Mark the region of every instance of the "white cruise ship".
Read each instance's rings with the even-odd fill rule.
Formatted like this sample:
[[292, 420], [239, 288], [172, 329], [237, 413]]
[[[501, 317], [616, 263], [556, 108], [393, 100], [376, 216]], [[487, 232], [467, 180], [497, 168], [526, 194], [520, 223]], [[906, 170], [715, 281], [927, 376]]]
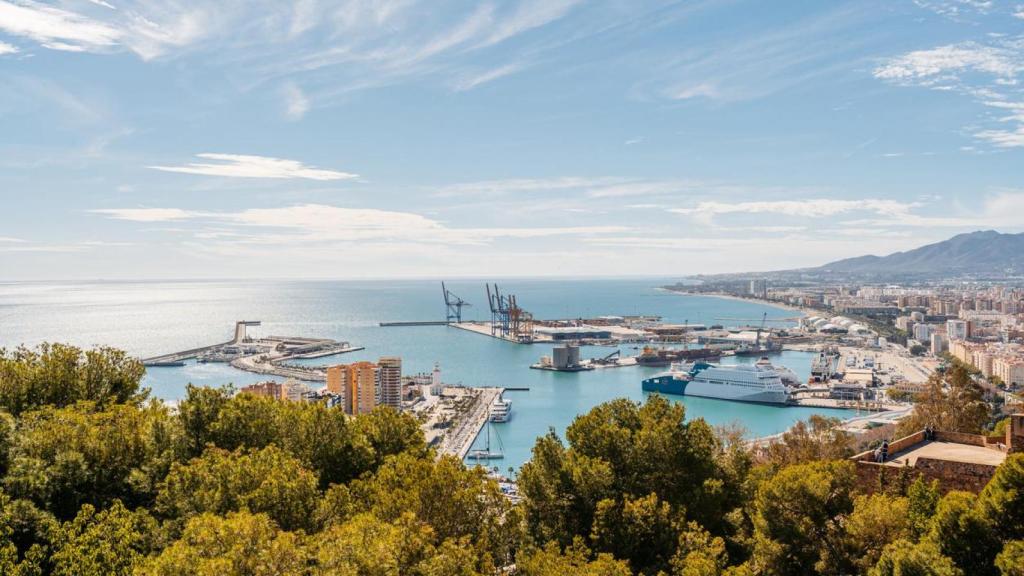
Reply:
[[511, 401], [503, 398], [499, 396], [490, 407], [489, 418], [491, 422], [499, 423], [508, 421], [511, 414]]
[[724, 366], [698, 362], [694, 364], [674, 364], [668, 372], [661, 373], [643, 381], [643, 387], [645, 391], [767, 404], [786, 404], [788, 400], [788, 392], [778, 372], [773, 368], [764, 364]]

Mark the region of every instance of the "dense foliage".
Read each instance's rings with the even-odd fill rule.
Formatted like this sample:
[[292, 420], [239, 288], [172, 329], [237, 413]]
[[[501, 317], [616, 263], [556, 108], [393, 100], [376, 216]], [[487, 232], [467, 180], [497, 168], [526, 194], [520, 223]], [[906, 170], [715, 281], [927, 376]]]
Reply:
[[[172, 409], [138, 389], [143, 370], [120, 352], [50, 345], [0, 356], [0, 575], [201, 575], [534, 576], [713, 576], [827, 574], [1024, 576], [1024, 456], [1011, 455], [982, 493], [940, 493], [937, 486], [918, 481], [872, 495], [858, 491], [851, 462], [852, 439], [827, 418], [814, 418], [793, 428], [775, 443], [753, 451], [735, 428], [715, 429], [702, 420], [686, 420], [684, 407], [654, 395], [643, 404], [617, 399], [578, 417], [562, 438], [553, 432], [536, 440], [532, 459], [518, 473], [522, 502], [514, 505], [483, 472], [428, 450], [414, 418], [384, 408], [356, 419], [317, 404], [280, 402], [222, 389], [188, 387], [185, 399]], [[954, 386], [960, 411], [937, 411], [941, 397], [921, 412], [969, 428], [985, 424], [970, 406], [974, 393], [956, 373], [946, 375], [945, 397]]]

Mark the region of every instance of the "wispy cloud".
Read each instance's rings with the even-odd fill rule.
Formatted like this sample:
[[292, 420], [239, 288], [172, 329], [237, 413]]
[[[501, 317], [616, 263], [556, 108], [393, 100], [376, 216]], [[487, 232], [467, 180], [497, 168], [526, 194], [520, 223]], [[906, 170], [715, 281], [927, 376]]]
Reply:
[[669, 209], [672, 213], [707, 217], [726, 214], [777, 214], [807, 218], [824, 217], [855, 211], [868, 211], [886, 215], [904, 215], [917, 204], [881, 199], [847, 200], [835, 199], [805, 199], [788, 201], [763, 201], [728, 203], [711, 201], [699, 203], [696, 207]]
[[918, 50], [890, 59], [874, 69], [873, 74], [877, 78], [904, 86], [915, 86], [961, 93], [993, 111], [996, 116], [991, 127], [971, 130], [974, 137], [1000, 148], [1024, 147], [1024, 92], [1019, 87], [1024, 76], [1024, 35], [1014, 38], [996, 37], [983, 44], [975, 41], [946, 45], [930, 49]]
[[16, 46], [0, 41], [0, 55], [11, 54], [17, 53], [19, 50]]
[[0, 0], [0, 30], [12, 35], [31, 39], [48, 48], [69, 51], [93, 51], [112, 48], [118, 44], [122, 35], [117, 29], [102, 22], [90, 19], [75, 13], [30, 1], [25, 1], [17, 4], [4, 0]]
[[456, 91], [467, 91], [479, 86], [496, 80], [515, 73], [524, 67], [520, 64], [508, 64], [490, 70], [465, 76], [457, 81], [454, 86]]
[[98, 209], [90, 210], [90, 212], [105, 215], [113, 219], [141, 222], [161, 222], [190, 219], [199, 215], [201, 213], [175, 208], [119, 208], [115, 209]]
[[352, 208], [315, 204], [305, 204], [275, 208], [254, 208], [233, 212], [192, 211], [174, 208], [129, 208], [97, 209], [91, 211], [114, 219], [148, 223], [164, 221], [188, 221], [215, 226], [214, 230], [198, 230], [202, 238], [226, 242], [270, 245], [304, 243], [314, 245], [343, 242], [388, 242], [467, 245], [488, 243], [499, 238], [535, 238], [627, 232], [627, 227], [617, 226], [496, 227], [490, 228], [456, 228], [417, 213], [363, 208]]
[[309, 100], [302, 90], [293, 82], [287, 82], [284, 86], [282, 91], [285, 102], [285, 113], [286, 117], [292, 120], [298, 120], [304, 117], [310, 108], [310, 104]]
[[150, 166], [150, 168], [161, 171], [210, 176], [248, 178], [298, 179], [309, 179], [323, 181], [353, 179], [359, 175], [345, 172], [309, 167], [298, 161], [261, 156], [211, 153], [197, 154], [197, 157], [215, 162], [197, 162], [179, 166]]
[[[623, 198], [641, 196], [645, 197], [708, 194], [733, 194], [751, 192], [753, 188], [722, 182], [688, 179], [667, 179], [663, 180], [604, 176], [593, 177], [581, 176], [566, 176], [550, 178], [527, 178], [470, 182], [443, 186], [435, 190], [435, 196], [442, 197], [467, 196], [479, 197], [484, 196], [520, 195], [534, 193], [547, 193], [551, 192], [572, 193], [588, 198], [601, 199]], [[758, 188], [758, 192], [768, 192], [768, 188]]]
[[682, 41], [676, 54], [668, 56], [662, 51], [652, 57], [653, 78], [634, 87], [633, 93], [645, 98], [665, 98], [673, 100], [705, 99], [728, 102], [736, 102], [761, 98], [808, 82], [817, 77], [849, 68], [849, 62], [857, 57], [857, 51], [870, 41], [859, 26], [871, 13], [854, 4], [814, 14], [789, 24], [773, 26], [766, 31], [743, 35], [721, 34], [694, 46]]
[[921, 8], [928, 10], [952, 20], [960, 20], [965, 17], [975, 14], [985, 15], [992, 11], [994, 4], [991, 0], [914, 0], [914, 4]]

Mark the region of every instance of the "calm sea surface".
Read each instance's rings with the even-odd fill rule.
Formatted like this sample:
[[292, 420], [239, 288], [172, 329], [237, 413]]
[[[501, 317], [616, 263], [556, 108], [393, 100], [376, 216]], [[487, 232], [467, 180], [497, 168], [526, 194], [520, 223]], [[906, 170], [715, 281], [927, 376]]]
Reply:
[[[449, 327], [378, 327], [380, 321], [443, 320], [444, 310], [440, 283], [427, 281], [299, 282], [182, 281], [178, 282], [53, 283], [0, 283], [0, 348], [55, 340], [85, 346], [104, 344], [119, 347], [143, 357], [230, 340], [235, 320], [262, 320], [261, 335], [318, 336], [350, 341], [365, 351], [307, 362], [327, 364], [396, 355], [403, 357], [403, 373], [429, 372], [438, 361], [445, 382], [477, 386], [529, 387], [529, 392], [505, 392], [514, 409], [509, 422], [493, 425], [492, 448], [500, 441], [507, 458], [492, 465], [516, 468], [528, 459], [535, 438], [553, 428], [561, 434], [574, 417], [600, 403], [620, 396], [642, 401], [641, 380], [660, 369], [631, 367], [576, 373], [556, 373], [528, 369], [542, 355], [550, 355], [550, 346], [512, 344]], [[510, 280], [498, 283], [504, 291], [516, 293], [519, 304], [540, 318], [569, 318], [605, 315], [653, 314], [672, 322], [737, 324], [720, 318], [758, 319], [767, 311], [769, 319], [792, 317], [794, 312], [759, 304], [710, 297], [684, 296], [655, 289], [674, 280]], [[713, 424], [740, 423], [756, 436], [774, 434], [815, 413], [844, 416], [846, 411], [803, 408], [762, 406], [698, 398], [684, 398], [688, 418], [703, 417]], [[155, 396], [168, 400], [182, 397], [186, 383], [215, 386], [230, 383], [240, 386], [267, 378], [220, 364], [189, 364], [181, 368], [150, 368], [144, 380]], [[464, 319], [484, 319], [488, 314], [483, 282], [450, 282], [449, 289], [474, 305], [464, 310]], [[810, 370], [811, 354], [786, 352], [772, 358], [805, 378]], [[614, 348], [585, 347], [583, 357], [604, 356]], [[725, 362], [751, 362], [757, 358], [736, 358]]]

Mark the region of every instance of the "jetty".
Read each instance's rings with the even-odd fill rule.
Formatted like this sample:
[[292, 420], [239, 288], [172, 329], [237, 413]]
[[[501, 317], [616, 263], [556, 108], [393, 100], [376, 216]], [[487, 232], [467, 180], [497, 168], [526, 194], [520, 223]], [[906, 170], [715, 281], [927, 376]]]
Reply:
[[326, 381], [326, 368], [288, 363], [289, 360], [320, 358], [364, 349], [349, 343], [330, 339], [286, 336], [268, 336], [255, 339], [248, 334], [248, 328], [262, 325], [260, 321], [236, 321], [234, 338], [226, 342], [142, 359], [145, 367], [183, 366], [186, 360], [194, 359], [198, 362], [218, 362], [230, 364], [234, 368], [255, 373], [314, 382]]

